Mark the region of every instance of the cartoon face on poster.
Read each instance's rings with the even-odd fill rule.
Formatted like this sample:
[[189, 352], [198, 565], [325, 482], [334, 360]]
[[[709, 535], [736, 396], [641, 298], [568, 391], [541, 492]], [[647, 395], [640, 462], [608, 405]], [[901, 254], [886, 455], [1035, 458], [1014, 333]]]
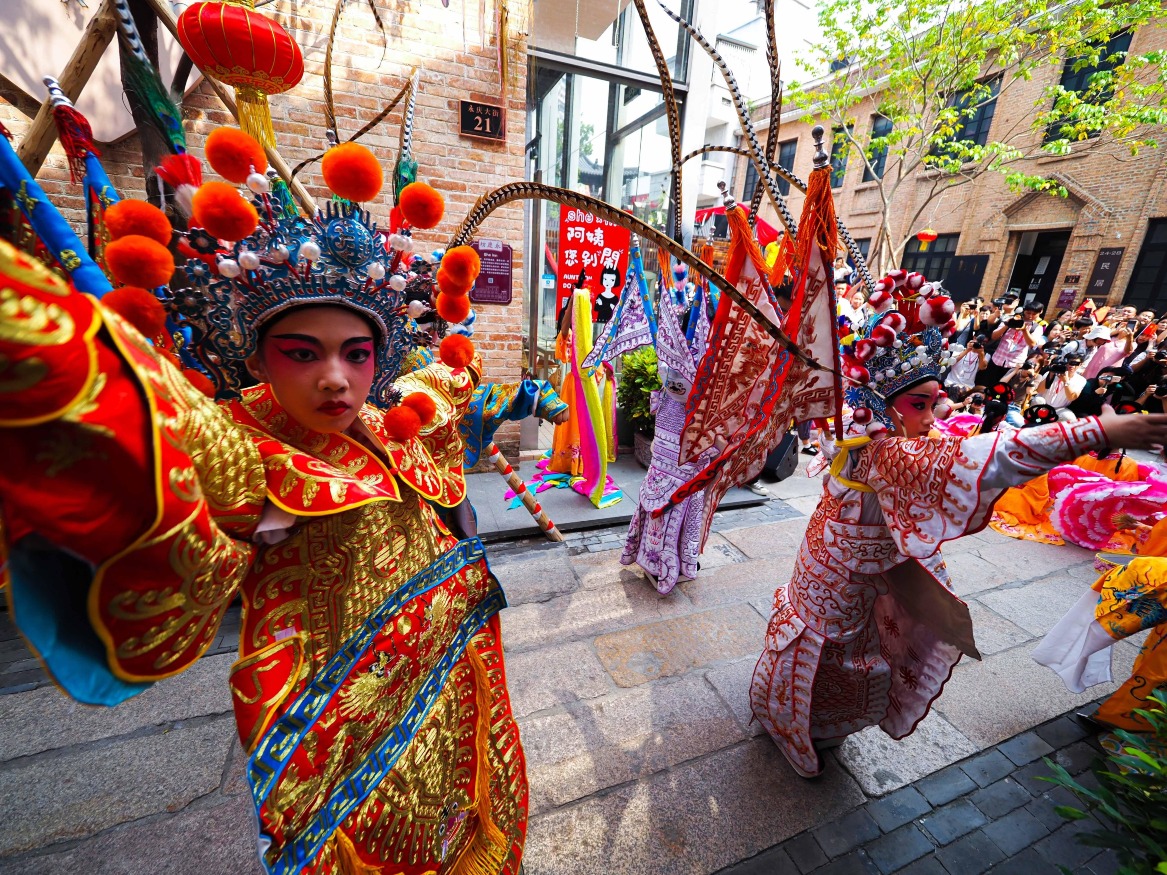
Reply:
[[627, 270], [631, 235], [629, 230], [609, 222], [587, 211], [574, 208], [561, 208], [559, 226], [559, 250], [557, 288], [557, 313], [573, 292], [581, 270], [587, 271], [587, 286], [600, 301], [609, 318], [621, 291]]

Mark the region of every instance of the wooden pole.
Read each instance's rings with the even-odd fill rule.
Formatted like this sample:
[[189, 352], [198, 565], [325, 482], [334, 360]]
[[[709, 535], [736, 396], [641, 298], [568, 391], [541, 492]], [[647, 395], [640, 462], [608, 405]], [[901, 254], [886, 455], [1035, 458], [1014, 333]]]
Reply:
[[[88, 23], [79, 43], [57, 81], [62, 91], [72, 102], [76, 102], [117, 30], [117, 19], [108, 0], [102, 0], [100, 6]], [[57, 137], [50, 99], [45, 99], [17, 150], [18, 156], [31, 175], [36, 176]]]
[[489, 461], [504, 478], [547, 537], [554, 542], [562, 542], [564, 538], [538, 502], [530, 492], [525, 484], [499, 450], [496, 444], [492, 441], [488, 449]]
[[[275, 147], [263, 146], [269, 163], [289, 186], [292, 193], [304, 211], [311, 217], [317, 210], [314, 200], [303, 184], [299, 180], [292, 177], [291, 168]], [[177, 20], [171, 7], [169, 0], [147, 0], [163, 25], [178, 39]], [[234, 98], [226, 87], [209, 76], [204, 77], [231, 114], [238, 120], [238, 111]]]

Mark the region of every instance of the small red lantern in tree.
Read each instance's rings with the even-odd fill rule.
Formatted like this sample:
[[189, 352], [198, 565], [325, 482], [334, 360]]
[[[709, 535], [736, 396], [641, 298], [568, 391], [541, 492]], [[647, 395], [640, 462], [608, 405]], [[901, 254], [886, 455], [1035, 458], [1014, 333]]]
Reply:
[[178, 39], [194, 64], [206, 75], [235, 88], [240, 127], [265, 145], [274, 147], [275, 143], [267, 96], [289, 90], [301, 80], [304, 70], [302, 52], [283, 27], [273, 20], [244, 6], [218, 2], [199, 2], [189, 7], [180, 15], [177, 23]]
[[917, 240], [920, 242], [919, 251], [923, 252], [927, 251], [929, 244], [936, 240], [938, 236], [937, 232], [929, 228], [919, 231], [916, 235]]

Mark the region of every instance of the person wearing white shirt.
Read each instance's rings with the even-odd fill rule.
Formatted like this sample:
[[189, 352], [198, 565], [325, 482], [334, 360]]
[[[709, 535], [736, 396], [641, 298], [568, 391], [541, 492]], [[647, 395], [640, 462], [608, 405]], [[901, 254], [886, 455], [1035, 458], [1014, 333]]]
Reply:
[[[1035, 387], [1035, 393], [1044, 397], [1047, 403], [1058, 410], [1059, 418], [1064, 421], [1071, 421], [1077, 418], [1067, 407], [1079, 396], [1086, 383], [1086, 378], [1079, 372], [1082, 364], [1082, 357], [1075, 355], [1067, 355], [1061, 363], [1055, 363]], [[1056, 372], [1063, 366], [1065, 371]]]

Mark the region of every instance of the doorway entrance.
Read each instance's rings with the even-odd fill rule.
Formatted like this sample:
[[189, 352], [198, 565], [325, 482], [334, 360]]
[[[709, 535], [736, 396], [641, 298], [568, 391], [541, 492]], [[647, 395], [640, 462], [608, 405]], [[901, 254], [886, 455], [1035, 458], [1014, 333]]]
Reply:
[[1007, 289], [1017, 294], [1022, 302], [1035, 301], [1044, 308], [1048, 307], [1060, 274], [1061, 266], [1071, 234], [1070, 230], [1042, 232], [1025, 232], [1021, 234], [1017, 256]]
[[1157, 218], [1151, 220], [1123, 300], [1123, 304], [1133, 306], [1140, 310], [1154, 310], [1158, 315], [1167, 310], [1167, 219]]

